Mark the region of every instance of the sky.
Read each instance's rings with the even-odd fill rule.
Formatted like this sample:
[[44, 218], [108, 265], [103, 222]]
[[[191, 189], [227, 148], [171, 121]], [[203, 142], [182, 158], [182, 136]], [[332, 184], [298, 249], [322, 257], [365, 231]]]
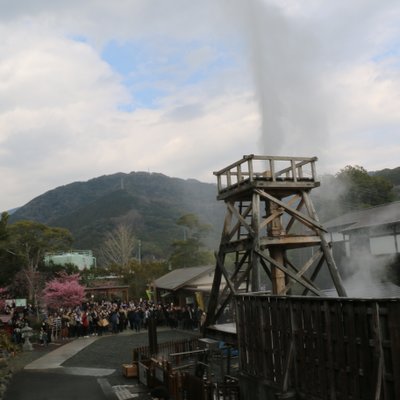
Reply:
[[0, 211], [21, 206], [47, 191], [63, 185], [113, 173], [137, 171], [159, 172], [172, 177], [193, 178], [205, 182], [215, 182], [214, 172], [249, 154], [318, 157], [317, 172], [334, 174], [347, 165], [360, 165], [370, 171], [400, 166], [400, 2], [392, 0], [340, 0], [333, 2], [318, 0], [118, 0], [113, 2], [102, 0], [0, 0], [0, 179], [2, 183]]

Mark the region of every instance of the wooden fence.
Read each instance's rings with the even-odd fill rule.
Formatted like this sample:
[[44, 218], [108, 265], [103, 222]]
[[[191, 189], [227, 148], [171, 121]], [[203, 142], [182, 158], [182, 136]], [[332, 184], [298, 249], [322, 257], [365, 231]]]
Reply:
[[151, 354], [150, 346], [137, 347], [133, 351], [133, 362], [138, 364], [140, 382], [150, 387], [162, 384], [167, 387], [169, 392], [173, 399], [178, 400], [240, 400], [239, 386], [237, 378], [226, 376], [222, 382], [212, 382], [204, 377], [200, 377], [195, 374], [196, 366], [199, 361], [196, 357], [206, 353], [204, 349], [199, 349], [199, 344], [198, 337], [194, 339], [163, 343], [158, 345], [158, 355]]
[[361, 299], [240, 295], [236, 297], [237, 307], [240, 368], [244, 380], [241, 386], [242, 392], [251, 391], [255, 381], [272, 389], [282, 397], [315, 400], [400, 400], [400, 299]]
[[156, 356], [160, 358], [168, 358], [169, 354], [187, 352], [195, 350], [199, 348], [199, 342], [198, 337], [193, 337], [195, 338], [176, 341], [170, 341], [158, 344], [158, 351], [157, 355], [151, 353], [150, 346], [145, 346], [137, 347], [133, 349], [133, 362], [139, 361], [139, 355], [147, 360], [153, 356]]

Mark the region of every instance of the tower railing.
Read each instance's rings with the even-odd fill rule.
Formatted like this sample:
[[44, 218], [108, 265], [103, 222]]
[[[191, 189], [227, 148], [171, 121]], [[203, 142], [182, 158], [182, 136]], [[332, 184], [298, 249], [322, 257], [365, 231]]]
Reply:
[[256, 181], [281, 182], [316, 182], [317, 178], [315, 164], [317, 157], [306, 158], [304, 157], [264, 156], [252, 155], [244, 155], [242, 159], [220, 170], [213, 173], [217, 178], [218, 194], [234, 188], [242, 184], [251, 183]]

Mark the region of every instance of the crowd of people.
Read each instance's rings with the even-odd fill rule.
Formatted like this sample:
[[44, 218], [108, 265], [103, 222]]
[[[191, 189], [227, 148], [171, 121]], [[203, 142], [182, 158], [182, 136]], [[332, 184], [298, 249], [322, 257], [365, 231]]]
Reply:
[[[39, 332], [39, 340], [42, 345], [47, 345], [52, 341], [63, 340], [108, 334], [117, 334], [128, 329], [138, 333], [143, 329], [147, 329], [149, 318], [154, 318], [158, 326], [166, 326], [172, 329], [199, 330], [205, 319], [206, 313], [195, 305], [177, 306], [171, 303], [165, 304], [141, 299], [137, 301], [130, 301], [126, 303], [115, 301], [88, 302], [75, 307], [68, 307], [39, 312], [40, 327]], [[21, 330], [25, 325], [30, 323], [38, 313], [32, 306], [28, 305], [27, 307], [11, 307], [9, 324], [12, 330], [12, 337], [14, 342], [19, 343], [23, 341]]]

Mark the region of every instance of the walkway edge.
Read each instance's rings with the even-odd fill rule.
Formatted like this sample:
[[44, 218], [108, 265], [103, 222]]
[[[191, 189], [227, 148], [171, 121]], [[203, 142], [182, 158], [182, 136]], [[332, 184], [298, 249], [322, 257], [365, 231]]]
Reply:
[[82, 338], [76, 339], [71, 342], [61, 346], [60, 348], [56, 349], [34, 361], [24, 367], [24, 369], [31, 370], [50, 369], [55, 368], [59, 368], [65, 361], [73, 356], [79, 352], [86, 347], [90, 345], [100, 337], [91, 337], [89, 338]]

